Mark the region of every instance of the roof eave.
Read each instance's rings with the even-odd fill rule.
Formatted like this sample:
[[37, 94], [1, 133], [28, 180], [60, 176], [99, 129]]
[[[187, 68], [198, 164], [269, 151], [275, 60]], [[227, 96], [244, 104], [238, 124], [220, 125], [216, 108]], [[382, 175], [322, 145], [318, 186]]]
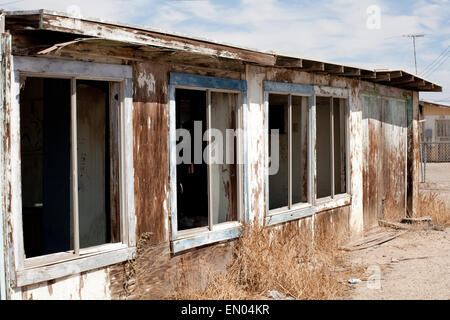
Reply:
[[123, 24], [99, 19], [79, 18], [63, 13], [45, 10], [37, 10], [35, 11], [23, 11], [5, 12], [9, 26], [16, 28], [45, 30], [63, 32], [98, 38], [147, 46], [159, 47], [221, 58], [239, 60], [243, 62], [257, 65], [287, 68], [310, 72], [334, 75], [358, 79], [414, 91], [442, 92], [442, 87], [427, 80], [400, 70], [373, 70], [335, 63], [304, 58], [246, 48], [228, 44], [220, 43], [215, 41], [151, 29], [129, 24]]

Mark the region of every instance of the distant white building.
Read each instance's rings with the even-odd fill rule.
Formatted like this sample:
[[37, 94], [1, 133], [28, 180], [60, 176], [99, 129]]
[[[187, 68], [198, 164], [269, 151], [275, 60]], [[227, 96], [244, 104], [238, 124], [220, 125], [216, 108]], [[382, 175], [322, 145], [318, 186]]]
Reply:
[[419, 101], [419, 107], [421, 124], [420, 128], [421, 142], [433, 143], [433, 145], [429, 145], [427, 150], [427, 161], [450, 161], [450, 106], [426, 101]]

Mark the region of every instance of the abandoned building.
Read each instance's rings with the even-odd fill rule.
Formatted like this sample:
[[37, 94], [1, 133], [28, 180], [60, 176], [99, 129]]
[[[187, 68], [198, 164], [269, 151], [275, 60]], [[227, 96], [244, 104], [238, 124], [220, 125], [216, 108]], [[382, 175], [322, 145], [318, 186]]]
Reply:
[[[400, 70], [372, 70], [245, 48], [108, 21], [73, 17], [61, 13], [41, 11], [2, 12], [1, 54], [0, 165], [0, 290], [2, 299], [63, 299], [118, 298], [121, 294], [121, 266], [135, 254], [136, 245], [141, 235], [150, 233], [152, 243], [166, 246], [173, 258], [205, 248], [214, 249], [239, 237], [243, 223], [257, 221], [270, 228], [291, 223], [301, 232], [318, 224], [328, 225], [330, 230], [347, 230], [355, 238], [377, 225], [385, 209], [397, 210], [403, 215], [415, 216], [417, 208], [419, 177], [419, 91], [442, 91], [440, 86]], [[229, 128], [238, 132], [226, 144], [232, 161], [225, 164], [197, 161], [190, 164], [177, 162], [177, 129], [203, 134], [212, 127], [225, 135]], [[274, 137], [278, 139], [279, 164], [276, 172], [268, 174]], [[203, 149], [207, 143], [203, 142], [182, 153]], [[212, 158], [212, 151], [206, 151], [206, 158]]]
[[429, 101], [422, 101], [422, 99], [419, 103], [419, 112], [421, 123], [421, 141], [433, 143], [444, 142], [450, 142], [450, 105], [434, 103]]

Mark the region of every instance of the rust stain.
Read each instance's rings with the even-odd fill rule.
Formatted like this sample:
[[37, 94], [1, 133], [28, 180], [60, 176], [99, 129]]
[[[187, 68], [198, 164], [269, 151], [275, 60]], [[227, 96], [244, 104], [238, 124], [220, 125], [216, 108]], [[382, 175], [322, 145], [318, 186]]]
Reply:
[[56, 280], [51, 280], [47, 282], [47, 287], [49, 294], [49, 296], [52, 296], [53, 294], [53, 286], [56, 282]]
[[[168, 70], [167, 66], [148, 63], [133, 63], [134, 105], [133, 121], [134, 141], [135, 198], [137, 236], [147, 232], [152, 232], [154, 244], [168, 240], [168, 231], [165, 224], [168, 219], [169, 193], [170, 188], [169, 181], [169, 151], [168, 84]], [[148, 81], [138, 81], [144, 76]]]
[[332, 209], [319, 213], [315, 216], [315, 223], [314, 227], [316, 231], [322, 232], [326, 235], [331, 235], [335, 236], [339, 238], [340, 236], [344, 237], [348, 234], [350, 229], [349, 225], [350, 219], [350, 205], [341, 207]]
[[[294, 74], [295, 73], [290, 70], [282, 69], [271, 69], [274, 70], [274, 74], [272, 78], [272, 81], [279, 82], [289, 82], [289, 83], [293, 82]], [[268, 78], [268, 75], [266, 75], [266, 78]], [[266, 70], [266, 74], [269, 70], [269, 68], [267, 72]]]
[[82, 299], [82, 290], [84, 287], [83, 273], [82, 272], [79, 276], [79, 298]]

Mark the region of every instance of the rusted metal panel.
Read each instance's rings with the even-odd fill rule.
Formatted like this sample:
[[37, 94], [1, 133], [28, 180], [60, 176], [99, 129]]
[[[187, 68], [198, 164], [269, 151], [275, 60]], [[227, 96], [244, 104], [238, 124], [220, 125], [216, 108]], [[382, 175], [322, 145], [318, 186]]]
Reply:
[[318, 231], [322, 232], [325, 236], [329, 235], [337, 238], [341, 237], [346, 237], [350, 230], [349, 222], [350, 220], [350, 213], [351, 207], [348, 205], [336, 208], [326, 211], [319, 213], [315, 216], [314, 223], [314, 228], [316, 232]]
[[397, 216], [401, 217], [405, 214], [406, 202], [406, 188], [407, 134], [406, 129], [407, 117], [406, 100], [369, 93], [361, 94], [363, 106], [363, 134], [364, 152], [363, 197], [364, 226], [366, 230], [376, 225], [378, 220], [382, 219], [384, 215]]
[[134, 132], [135, 201], [137, 237], [147, 232], [151, 232], [155, 243], [167, 241], [169, 235], [168, 230], [169, 194], [170, 190], [169, 181], [169, 141], [168, 84], [168, 66], [149, 63], [133, 63], [134, 95], [133, 99], [134, 107], [133, 126]]
[[377, 224], [380, 215], [381, 205], [380, 175], [382, 171], [381, 168], [381, 124], [382, 110], [379, 98], [373, 95], [362, 95], [363, 107], [363, 145], [364, 151], [363, 195], [364, 229], [366, 230], [371, 228]]
[[406, 193], [407, 187], [406, 183], [407, 145], [407, 113], [405, 100], [389, 99], [382, 98], [383, 114], [383, 127], [382, 138], [383, 142], [382, 151], [383, 159], [382, 163], [383, 167], [383, 181], [382, 185], [383, 215], [389, 210], [402, 218], [406, 210]]

